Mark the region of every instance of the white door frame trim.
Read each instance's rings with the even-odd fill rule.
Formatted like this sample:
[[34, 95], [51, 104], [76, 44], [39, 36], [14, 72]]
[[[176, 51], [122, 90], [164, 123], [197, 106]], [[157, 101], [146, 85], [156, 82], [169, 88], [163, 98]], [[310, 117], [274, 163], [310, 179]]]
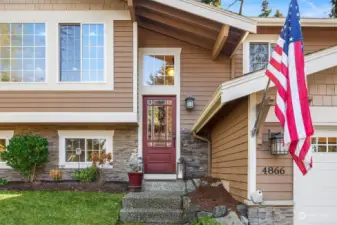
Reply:
[[[139, 64], [138, 68], [139, 72], [139, 78], [138, 82], [139, 86], [139, 96], [138, 103], [139, 101], [138, 109], [139, 113], [138, 116], [139, 125], [138, 132], [138, 155], [143, 158], [143, 137], [142, 133], [143, 125], [143, 96], [161, 96], [159, 95], [168, 96], [176, 96], [176, 163], [180, 158], [181, 154], [180, 141], [181, 140], [180, 133], [181, 133], [180, 128], [180, 66], [181, 48], [139, 48]], [[143, 56], [145, 55], [174, 55], [175, 59], [174, 65], [175, 67], [175, 85], [171, 87], [160, 86], [156, 87], [143, 86], [143, 77], [142, 70]], [[163, 174], [152, 174], [149, 179], [163, 179]], [[173, 176], [166, 178], [168, 179], [176, 179], [176, 175]], [[145, 180], [148, 176], [145, 176]]]

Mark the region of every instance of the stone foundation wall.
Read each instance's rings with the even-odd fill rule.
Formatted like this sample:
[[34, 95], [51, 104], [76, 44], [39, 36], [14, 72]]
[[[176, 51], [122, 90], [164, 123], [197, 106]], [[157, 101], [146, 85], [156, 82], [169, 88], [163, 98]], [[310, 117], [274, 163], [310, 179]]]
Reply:
[[[137, 152], [138, 144], [138, 127], [125, 125], [1, 125], [1, 130], [14, 130], [14, 136], [23, 133], [29, 133], [39, 135], [47, 139], [49, 144], [49, 162], [42, 168], [37, 171], [37, 180], [51, 180], [49, 173], [51, 169], [59, 168], [59, 145], [58, 130], [114, 130], [113, 143], [113, 151], [114, 167], [111, 169], [105, 169], [104, 176], [106, 181], [128, 181], [127, 172], [129, 171], [129, 167], [126, 161], [127, 161], [133, 152]], [[0, 177], [4, 178], [10, 181], [20, 181], [24, 179], [20, 174], [11, 169], [0, 169]], [[71, 175], [74, 169], [65, 169], [63, 179], [68, 180], [72, 179]]]
[[207, 176], [208, 172], [208, 143], [197, 139], [193, 137], [193, 134], [190, 130], [186, 129], [182, 129], [181, 132], [181, 156], [186, 160], [187, 166], [187, 174], [186, 174], [188, 178], [195, 178], [200, 177]]
[[248, 214], [249, 224], [252, 225], [293, 225], [293, 218], [294, 216], [293, 211], [293, 207], [288, 207], [290, 206], [284, 207], [266, 206], [262, 206], [260, 207], [252, 207], [248, 208]]

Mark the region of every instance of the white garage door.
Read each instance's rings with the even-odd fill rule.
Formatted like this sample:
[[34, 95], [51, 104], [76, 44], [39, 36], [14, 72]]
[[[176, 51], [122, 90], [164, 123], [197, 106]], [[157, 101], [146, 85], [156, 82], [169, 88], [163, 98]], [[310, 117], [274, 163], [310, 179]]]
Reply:
[[298, 168], [295, 168], [294, 179], [295, 225], [337, 225], [337, 129], [328, 128], [322, 129], [324, 128], [317, 129], [316, 127], [315, 135], [312, 141], [312, 146], [314, 151], [313, 158], [314, 168], [306, 176], [302, 176]]

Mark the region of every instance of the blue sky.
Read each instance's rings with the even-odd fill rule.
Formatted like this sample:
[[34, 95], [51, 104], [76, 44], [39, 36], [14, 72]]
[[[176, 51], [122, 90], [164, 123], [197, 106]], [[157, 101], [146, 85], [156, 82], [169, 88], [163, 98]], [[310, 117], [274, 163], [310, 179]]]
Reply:
[[[301, 16], [306, 17], [323, 18], [328, 17], [330, 12], [331, 6], [330, 0], [297, 0], [300, 6]], [[243, 14], [247, 16], [256, 16], [260, 14], [261, 8], [261, 4], [262, 0], [245, 0], [243, 11]], [[275, 9], [280, 9], [283, 14], [286, 16], [290, 0], [269, 0], [269, 7], [273, 10], [272, 14], [277, 10]], [[222, 0], [223, 9], [227, 9], [228, 7], [235, 0]], [[236, 12], [240, 11], [239, 10], [240, 2], [238, 2], [233, 6], [229, 10]]]

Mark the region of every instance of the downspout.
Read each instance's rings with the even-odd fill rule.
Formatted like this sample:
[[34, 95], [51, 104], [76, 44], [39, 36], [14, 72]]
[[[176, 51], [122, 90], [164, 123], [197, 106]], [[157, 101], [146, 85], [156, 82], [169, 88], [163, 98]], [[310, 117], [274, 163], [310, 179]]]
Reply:
[[208, 155], [208, 176], [211, 176], [211, 140], [209, 138], [203, 137], [197, 134], [195, 133], [197, 132], [193, 132], [193, 137], [200, 140], [204, 141], [208, 143], [208, 151], [207, 149]]

